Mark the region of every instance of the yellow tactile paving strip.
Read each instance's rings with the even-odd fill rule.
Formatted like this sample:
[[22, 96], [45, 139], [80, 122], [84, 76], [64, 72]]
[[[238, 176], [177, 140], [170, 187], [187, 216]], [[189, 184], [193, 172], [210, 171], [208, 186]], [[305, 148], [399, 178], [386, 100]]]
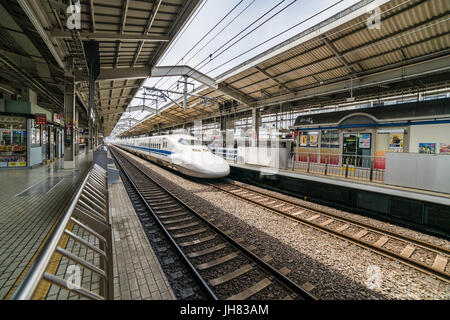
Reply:
[[[37, 288], [33, 297], [33, 300], [42, 300], [46, 298], [49, 290], [52, 284], [48, 281], [44, 280], [43, 279]], [[56, 274], [57, 270], [62, 258], [61, 254], [55, 252], [53, 255], [48, 267], [46, 271], [52, 274]], [[68, 236], [64, 234], [61, 238], [59, 242], [58, 246], [62, 248], [66, 248], [69, 240]], [[66, 229], [73, 231], [74, 222], [69, 222]]]

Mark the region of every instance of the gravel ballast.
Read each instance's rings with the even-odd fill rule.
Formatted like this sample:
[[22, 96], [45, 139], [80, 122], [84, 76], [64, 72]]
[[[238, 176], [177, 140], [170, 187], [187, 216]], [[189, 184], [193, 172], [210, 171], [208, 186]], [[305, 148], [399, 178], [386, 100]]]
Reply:
[[[253, 252], [260, 257], [267, 256], [273, 257], [269, 264], [278, 269], [285, 267], [290, 269], [289, 278], [301, 285], [308, 282], [315, 287], [310, 292], [321, 299], [450, 299], [450, 284], [412, 268], [341, 239], [277, 215], [270, 211], [231, 196], [206, 185], [178, 175], [135, 156], [128, 154], [148, 169], [152, 177], [188, 204], [206, 217], [213, 218], [215, 225], [221, 224], [221, 230], [232, 230], [230, 236], [234, 238], [244, 238], [243, 245], [248, 246], [253, 245], [257, 248]], [[450, 248], [450, 241], [434, 237], [384, 222], [333, 209], [334, 213], [409, 236]], [[252, 186], [256, 190], [263, 190], [266, 194], [297, 201], [301, 203], [305, 201]], [[326, 207], [307, 202], [308, 205], [320, 208]]]

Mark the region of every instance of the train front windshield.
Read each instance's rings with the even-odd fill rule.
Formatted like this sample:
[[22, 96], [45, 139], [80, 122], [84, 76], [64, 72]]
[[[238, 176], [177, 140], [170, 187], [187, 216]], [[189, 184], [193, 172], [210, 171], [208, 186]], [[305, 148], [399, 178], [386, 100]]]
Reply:
[[180, 138], [179, 143], [183, 145], [198, 146], [206, 146], [206, 143], [199, 140], [191, 139], [181, 139]]

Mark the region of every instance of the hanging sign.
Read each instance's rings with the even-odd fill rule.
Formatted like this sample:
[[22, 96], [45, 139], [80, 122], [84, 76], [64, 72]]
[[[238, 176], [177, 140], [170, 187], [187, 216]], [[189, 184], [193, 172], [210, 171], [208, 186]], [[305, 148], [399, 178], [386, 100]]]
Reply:
[[35, 124], [38, 125], [45, 125], [47, 122], [46, 115], [44, 114], [36, 114], [35, 117]]

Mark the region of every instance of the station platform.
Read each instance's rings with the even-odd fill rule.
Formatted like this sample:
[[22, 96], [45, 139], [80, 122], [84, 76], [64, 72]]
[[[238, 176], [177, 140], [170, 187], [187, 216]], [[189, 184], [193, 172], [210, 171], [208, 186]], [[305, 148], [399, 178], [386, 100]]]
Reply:
[[293, 195], [299, 197], [306, 197], [310, 200], [325, 204], [340, 209], [351, 210], [364, 214], [400, 223], [424, 232], [429, 232], [442, 236], [450, 237], [450, 194], [389, 185], [367, 181], [308, 173], [302, 171], [289, 169], [277, 169], [254, 165], [236, 163], [228, 161], [231, 169], [230, 178], [242, 181], [246, 181]]
[[113, 227], [114, 276], [115, 295], [114, 300], [176, 300], [175, 294], [172, 290], [137, 216], [123, 184], [119, 176], [118, 182], [110, 184], [109, 188], [110, 196], [110, 209], [112, 217]]
[[75, 158], [75, 169], [64, 169], [64, 160], [60, 159], [48, 165], [44, 165], [31, 169], [0, 170], [0, 180], [2, 184], [2, 192], [0, 196], [0, 299], [5, 299], [12, 293], [12, 289], [17, 286], [18, 282], [24, 275], [52, 230], [58, 218], [70, 201], [73, 194], [76, 190], [80, 181], [92, 162], [94, 157], [92, 152], [84, 152]]
[[[80, 154], [76, 159], [75, 169], [64, 169], [62, 159], [47, 165], [31, 169], [0, 171], [0, 180], [9, 182], [0, 196], [0, 299], [9, 299], [27, 273], [54, 229], [60, 217], [71, 200], [86, 172], [94, 163], [106, 170], [109, 162], [106, 151], [101, 149], [99, 151]], [[175, 296], [141, 225], [122, 182], [120, 178], [108, 184], [109, 196], [109, 207], [112, 225], [114, 266], [114, 300], [142, 300], [146, 299], [157, 300], [176, 300]], [[77, 300], [83, 298], [58, 286], [44, 281], [39, 286], [33, 299], [56, 300]], [[72, 239], [64, 236], [58, 245], [94, 266], [100, 267], [99, 257]], [[70, 276], [69, 266], [74, 265], [70, 260], [60, 255], [55, 255], [48, 267], [55, 275], [67, 280]], [[83, 270], [81, 286], [98, 294], [101, 286], [100, 278], [94, 273]], [[76, 225], [70, 224], [70, 231], [88, 243], [98, 246], [98, 239]]]

